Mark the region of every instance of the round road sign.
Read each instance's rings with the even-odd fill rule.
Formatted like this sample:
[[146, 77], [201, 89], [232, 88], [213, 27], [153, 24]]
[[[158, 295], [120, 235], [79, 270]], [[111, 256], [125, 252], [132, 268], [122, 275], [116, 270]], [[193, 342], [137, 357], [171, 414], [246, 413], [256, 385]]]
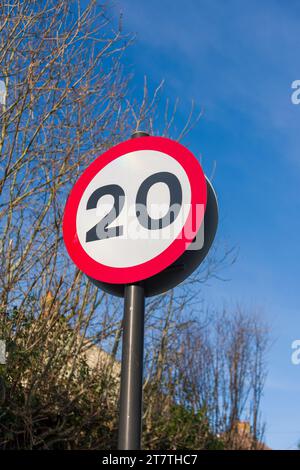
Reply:
[[63, 222], [63, 234], [68, 253], [78, 268], [92, 278], [106, 283], [125, 284], [141, 281], [159, 273], [175, 262], [186, 250], [195, 237], [203, 221], [207, 200], [207, 188], [204, 174], [199, 163], [190, 151], [177, 142], [161, 137], [141, 137], [120, 143], [100, 156], [86, 169], [73, 188], [66, 204]]

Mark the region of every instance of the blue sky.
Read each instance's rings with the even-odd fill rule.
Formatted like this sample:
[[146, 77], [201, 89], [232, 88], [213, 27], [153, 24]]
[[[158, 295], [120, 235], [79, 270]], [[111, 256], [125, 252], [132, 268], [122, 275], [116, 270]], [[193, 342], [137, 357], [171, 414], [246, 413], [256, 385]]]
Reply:
[[275, 342], [268, 355], [269, 371], [263, 402], [263, 416], [267, 423], [266, 441], [273, 448], [295, 448], [300, 438], [300, 367], [291, 363], [291, 342], [300, 338], [300, 294], [299, 281], [300, 249], [299, 242], [300, 220], [299, 216], [300, 158], [300, 107], [291, 103], [291, 83], [300, 77], [300, 2], [295, 1], [197, 0], [167, 0], [159, 1], [115, 0], [115, 13], [122, 11], [124, 30], [137, 33], [136, 42], [125, 55], [126, 66], [134, 73], [133, 85], [137, 91], [142, 88], [144, 74], [148, 77], [150, 87], [155, 87], [161, 80], [165, 79], [165, 92], [171, 99], [180, 98], [179, 112], [177, 116], [178, 127], [183, 123], [193, 98], [199, 108], [204, 107], [205, 112], [199, 123], [183, 141], [196, 155], [202, 155], [203, 168], [210, 175], [215, 160], [217, 164], [214, 180], [219, 199], [221, 219], [218, 238], [239, 247], [239, 260], [227, 273], [231, 282], [212, 282], [206, 289], [206, 298], [215, 305], [239, 301], [246, 305], [260, 308], [270, 324]]

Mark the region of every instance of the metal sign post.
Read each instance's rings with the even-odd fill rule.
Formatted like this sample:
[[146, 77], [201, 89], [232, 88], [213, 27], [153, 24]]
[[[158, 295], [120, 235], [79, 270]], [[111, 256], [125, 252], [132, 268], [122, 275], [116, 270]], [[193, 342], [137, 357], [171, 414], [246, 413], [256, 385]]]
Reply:
[[5, 365], [6, 363], [6, 341], [4, 340], [0, 340], [0, 365]]
[[122, 362], [121, 371], [120, 408], [118, 444], [118, 449], [125, 450], [140, 450], [141, 440], [142, 406], [143, 368], [144, 325], [145, 298], [143, 285], [129, 285], [125, 287], [124, 309], [123, 330]]

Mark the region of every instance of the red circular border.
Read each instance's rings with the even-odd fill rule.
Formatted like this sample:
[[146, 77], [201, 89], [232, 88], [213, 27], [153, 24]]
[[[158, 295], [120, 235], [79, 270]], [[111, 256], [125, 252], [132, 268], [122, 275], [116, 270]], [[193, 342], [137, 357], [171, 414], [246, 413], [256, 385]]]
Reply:
[[[92, 278], [104, 282], [118, 284], [125, 284], [139, 281], [155, 275], [170, 265], [179, 258], [191, 242], [184, 234], [184, 226], [176, 239], [169, 245], [167, 249], [152, 259], [144, 263], [130, 267], [110, 267], [97, 262], [86, 253], [79, 241], [76, 229], [76, 222], [77, 210], [82, 196], [87, 186], [97, 173], [112, 161], [125, 154], [140, 150], [156, 150], [167, 154], [177, 160], [184, 169], [188, 177], [191, 188], [191, 208], [185, 225], [192, 222], [196, 204], [204, 204], [203, 218], [206, 207], [207, 195], [206, 180], [200, 164], [189, 150], [179, 143], [163, 137], [154, 137], [150, 136], [127, 140], [113, 147], [97, 158], [84, 172], [73, 187], [66, 204], [63, 221], [63, 237], [69, 255], [78, 268]], [[199, 219], [195, 231], [199, 229], [203, 219]]]

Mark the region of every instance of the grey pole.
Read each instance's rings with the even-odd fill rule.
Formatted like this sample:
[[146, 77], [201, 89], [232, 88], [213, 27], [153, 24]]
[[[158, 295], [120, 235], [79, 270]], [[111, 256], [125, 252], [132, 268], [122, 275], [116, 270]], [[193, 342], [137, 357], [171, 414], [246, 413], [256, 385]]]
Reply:
[[142, 400], [143, 372], [143, 356], [144, 334], [144, 317], [145, 303], [144, 288], [140, 285], [130, 285], [125, 286], [124, 307], [123, 332], [122, 362], [121, 371], [120, 410], [119, 426], [118, 449], [123, 450], [136, 450], [140, 449], [141, 441]]
[[[140, 450], [141, 442], [142, 410], [143, 365], [144, 330], [145, 295], [144, 288], [141, 284], [134, 284], [132, 285], [126, 285], [124, 289], [124, 306], [123, 329], [122, 355], [121, 372], [120, 397], [120, 408], [118, 442], [118, 449], [123, 450]], [[133, 134], [132, 138], [148, 136], [145, 132], [138, 131]]]

